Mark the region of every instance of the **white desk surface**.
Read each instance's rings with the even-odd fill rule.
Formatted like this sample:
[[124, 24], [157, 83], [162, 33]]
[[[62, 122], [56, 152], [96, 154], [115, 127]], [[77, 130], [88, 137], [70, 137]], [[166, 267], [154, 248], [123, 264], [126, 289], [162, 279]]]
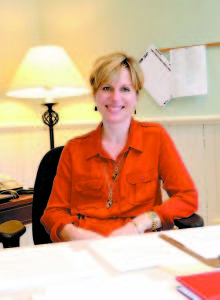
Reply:
[[[126, 272], [122, 274], [142, 274], [150, 279], [154, 280], [158, 284], [158, 288], [163, 285], [167, 283], [171, 292], [175, 294], [175, 300], [187, 299], [175, 290], [178, 284], [175, 279], [175, 275], [180, 275], [196, 273], [210, 270], [212, 269], [196, 260], [193, 262], [188, 264], [179, 262], [169, 265], [165, 266], [155, 267], [144, 269], [133, 272]], [[49, 245], [27, 247], [14, 249], [10, 249], [0, 250], [0, 251], [4, 251], [4, 255], [11, 253], [8, 251], [17, 251], [17, 254], [20, 255], [20, 263], [25, 263], [25, 255], [25, 251], [33, 249], [36, 247], [43, 247], [44, 250], [54, 247], [66, 246], [76, 253], [76, 252], [80, 253], [84, 249], [95, 261], [105, 272], [110, 278], [114, 278], [121, 273], [117, 271], [95, 250], [95, 248], [90, 246], [91, 241], [73, 241], [75, 242], [61, 243]], [[49, 298], [45, 298], [46, 292], [45, 288], [41, 288], [37, 287], [33, 288], [29, 288], [28, 285], [20, 291], [14, 291], [0, 292], [0, 300], [46, 300]], [[153, 238], [159, 234], [157, 233], [150, 233], [143, 236], [149, 236], [149, 235]], [[147, 290], [142, 292], [147, 294]], [[168, 299], [170, 298], [163, 297], [163, 299]], [[149, 246], [150, 244], [151, 237], [149, 240]], [[0, 254], [0, 260], [1, 258], [1, 252]], [[22, 257], [21, 253], [24, 254]], [[108, 243], [110, 240], [108, 238]], [[89, 279], [85, 279], [88, 281]]]

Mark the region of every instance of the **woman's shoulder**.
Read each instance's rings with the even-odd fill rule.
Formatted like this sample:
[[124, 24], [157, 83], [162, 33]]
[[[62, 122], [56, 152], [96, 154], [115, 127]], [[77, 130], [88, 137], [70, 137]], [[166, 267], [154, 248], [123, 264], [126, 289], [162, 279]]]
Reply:
[[70, 148], [68, 149], [75, 148], [73, 149], [80, 148], [78, 149], [82, 148], [89, 147], [89, 144], [93, 143], [96, 138], [97, 133], [97, 129], [90, 131], [81, 135], [78, 135], [67, 141], [66, 145], [65, 143], [65, 148]]
[[164, 128], [160, 123], [154, 122], [145, 121], [135, 120], [136, 126], [148, 129], [149, 130], [155, 130], [159, 131], [164, 130]]

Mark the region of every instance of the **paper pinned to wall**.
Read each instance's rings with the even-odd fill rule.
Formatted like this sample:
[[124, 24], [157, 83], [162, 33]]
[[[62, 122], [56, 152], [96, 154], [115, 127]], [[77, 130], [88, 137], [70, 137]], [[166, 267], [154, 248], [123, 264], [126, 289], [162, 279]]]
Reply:
[[139, 61], [141, 67], [145, 78], [144, 87], [148, 92], [161, 107], [165, 106], [172, 98], [207, 94], [207, 81], [206, 58], [206, 49], [204, 45], [177, 49], [170, 51], [171, 63], [167, 60], [167, 58], [152, 44]]
[[206, 54], [206, 49], [204, 45], [200, 45], [202, 46], [197, 46], [178, 49], [172, 50], [170, 52], [170, 59], [172, 67], [172, 98], [199, 95], [207, 94], [207, 85]]
[[159, 51], [154, 45], [151, 45], [144, 56], [139, 60], [139, 62], [143, 72], [145, 80], [144, 83], [144, 87], [160, 106], [164, 106], [171, 98], [171, 67], [168, 60]]

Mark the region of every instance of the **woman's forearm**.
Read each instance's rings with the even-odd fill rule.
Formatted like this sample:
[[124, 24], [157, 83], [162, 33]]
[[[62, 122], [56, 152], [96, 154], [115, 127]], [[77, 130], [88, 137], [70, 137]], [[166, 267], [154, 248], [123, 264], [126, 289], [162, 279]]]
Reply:
[[66, 224], [61, 230], [59, 233], [59, 238], [60, 236], [61, 240], [65, 242], [66, 241], [82, 240], [91, 239], [99, 239], [105, 237], [103, 236], [90, 230], [86, 230], [82, 228], [76, 226], [72, 224]]

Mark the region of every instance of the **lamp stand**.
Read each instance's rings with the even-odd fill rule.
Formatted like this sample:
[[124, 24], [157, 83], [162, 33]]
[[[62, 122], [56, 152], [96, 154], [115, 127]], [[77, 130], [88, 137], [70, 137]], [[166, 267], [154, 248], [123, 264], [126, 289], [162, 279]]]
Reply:
[[53, 110], [53, 105], [55, 105], [58, 103], [45, 103], [41, 105], [43, 105], [47, 107], [48, 108], [47, 112], [46, 110], [42, 116], [42, 119], [45, 125], [49, 126], [50, 142], [50, 148], [53, 149], [54, 147], [54, 136], [53, 127], [57, 124], [59, 120], [59, 116], [58, 113]]

